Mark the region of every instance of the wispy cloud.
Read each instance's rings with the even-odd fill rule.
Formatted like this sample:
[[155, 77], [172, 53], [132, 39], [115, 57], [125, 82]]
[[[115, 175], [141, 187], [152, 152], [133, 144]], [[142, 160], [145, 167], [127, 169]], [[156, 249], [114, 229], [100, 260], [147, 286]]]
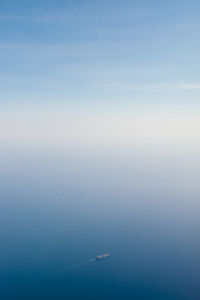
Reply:
[[6, 14], [0, 13], [0, 22], [20, 22], [43, 23], [47, 23], [62, 22], [73, 21], [74, 19], [78, 19], [82, 20], [87, 19], [91, 21], [93, 21], [99, 18], [102, 19], [103, 16], [104, 22], [107, 20], [111, 22], [114, 20], [120, 21], [118, 20], [124, 20], [131, 19], [135, 16], [145, 15], [150, 12], [146, 11], [148, 10], [135, 9], [130, 11], [118, 12], [117, 11], [114, 15], [113, 13], [108, 11], [103, 13], [95, 12], [91, 13], [85, 12], [84, 11], [80, 13], [80, 12], [65, 10], [59, 11], [54, 13], [34, 14], [27, 14], [23, 15], [17, 14]]
[[55, 16], [30, 16], [14, 15], [4, 14], [0, 14], [0, 22], [29, 22], [44, 23], [48, 23], [54, 21], [55, 21]]
[[193, 90], [199, 90], [200, 88], [200, 83], [187, 83], [180, 85], [180, 88], [184, 89]]
[[89, 16], [82, 14], [84, 15], [76, 14], [52, 14], [34, 15], [14, 15], [0, 14], [0, 22], [22, 22], [41, 23], [47, 23], [61, 22], [76, 18], [88, 18]]
[[108, 82], [104, 84], [99, 85], [103, 88], [113, 90], [113, 89], [117, 90], [130, 91], [141, 91], [145, 92], [156, 91], [177, 90], [200, 90], [200, 83], [189, 83], [169, 82], [160, 82], [142, 83], [138, 82], [134, 83], [113, 82], [112, 82]]

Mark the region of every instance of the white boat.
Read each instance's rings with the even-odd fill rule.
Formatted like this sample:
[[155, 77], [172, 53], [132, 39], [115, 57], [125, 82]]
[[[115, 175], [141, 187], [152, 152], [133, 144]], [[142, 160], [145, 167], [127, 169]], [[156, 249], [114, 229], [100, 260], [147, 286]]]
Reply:
[[95, 257], [96, 261], [99, 261], [107, 258], [111, 255], [109, 254], [101, 254], [103, 255], [99, 255]]

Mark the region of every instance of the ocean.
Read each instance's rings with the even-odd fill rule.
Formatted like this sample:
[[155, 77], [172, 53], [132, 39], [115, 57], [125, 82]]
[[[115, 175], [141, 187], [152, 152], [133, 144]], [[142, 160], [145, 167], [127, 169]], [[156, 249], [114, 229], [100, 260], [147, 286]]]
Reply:
[[[200, 189], [198, 185], [199, 168], [196, 158], [187, 153], [183, 156], [167, 152], [136, 152], [132, 151], [115, 155], [111, 152], [91, 154], [86, 151], [73, 153], [34, 151], [22, 151], [2, 153], [0, 176], [1, 176], [0, 190], [1, 195], [0, 208], [0, 240], [1, 244], [0, 267], [0, 300], [82, 299], [109, 300], [115, 299], [140, 300], [200, 300], [199, 277], [200, 272], [199, 250], [200, 246], [199, 237], [199, 201]], [[98, 262], [93, 258], [103, 253], [110, 253], [110, 258]]]

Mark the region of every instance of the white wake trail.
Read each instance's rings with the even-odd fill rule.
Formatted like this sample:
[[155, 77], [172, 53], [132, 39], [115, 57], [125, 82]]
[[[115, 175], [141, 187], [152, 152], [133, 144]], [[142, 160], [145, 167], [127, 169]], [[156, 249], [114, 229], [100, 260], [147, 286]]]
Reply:
[[69, 270], [73, 269], [78, 267], [92, 262], [95, 261], [95, 258], [93, 258], [79, 263], [74, 264], [65, 268], [62, 268], [62, 271]]
[[95, 261], [95, 258], [91, 258], [91, 259], [84, 261], [78, 263], [63, 267], [57, 269], [52, 271], [48, 272], [48, 275], [52, 275], [57, 276], [61, 275], [68, 271], [70, 271], [83, 265], [88, 264]]

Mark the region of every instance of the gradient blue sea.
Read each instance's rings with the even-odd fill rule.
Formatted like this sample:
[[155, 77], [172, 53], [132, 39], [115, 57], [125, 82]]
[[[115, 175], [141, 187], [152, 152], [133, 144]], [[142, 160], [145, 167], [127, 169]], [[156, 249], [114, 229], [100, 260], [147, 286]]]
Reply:
[[[200, 300], [199, 277], [200, 279], [199, 204], [200, 189], [198, 185], [199, 173], [199, 161], [186, 151], [181, 157], [178, 152], [156, 151], [134, 153], [134, 149], [125, 153], [115, 152], [105, 153], [100, 151], [93, 154], [80, 149], [76, 152], [66, 153], [56, 151], [1, 151], [0, 188], [1, 197], [0, 204], [0, 299], [4, 300], [81, 299], [100, 299], [110, 300], [114, 299], [141, 300]], [[109, 252], [110, 258], [100, 262], [93, 261], [94, 256]]]

